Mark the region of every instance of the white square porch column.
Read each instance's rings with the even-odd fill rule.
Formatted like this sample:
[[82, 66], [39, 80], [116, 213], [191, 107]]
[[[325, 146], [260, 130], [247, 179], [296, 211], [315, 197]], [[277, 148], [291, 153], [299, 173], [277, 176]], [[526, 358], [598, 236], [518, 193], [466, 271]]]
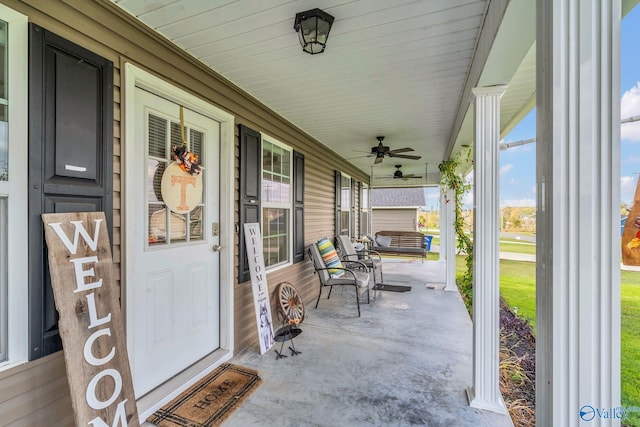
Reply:
[[620, 36], [621, 2], [597, 0], [537, 0], [537, 273], [536, 424], [542, 426], [620, 426], [620, 419], [600, 417], [595, 411], [620, 407], [620, 241], [619, 220], [620, 198]]
[[[445, 291], [458, 291], [456, 283], [456, 238], [454, 226], [456, 215], [455, 207], [456, 203], [456, 194], [454, 189], [447, 189], [442, 202], [441, 202], [444, 207], [442, 210], [445, 214], [446, 221], [443, 230], [445, 236], [446, 244], [444, 251], [440, 250], [445, 253], [446, 267], [446, 282]], [[443, 236], [441, 231], [441, 240]]]
[[499, 190], [500, 99], [506, 89], [504, 85], [472, 89], [474, 100], [474, 211], [473, 314], [473, 385], [467, 390], [470, 406], [502, 413], [507, 413], [499, 388]]

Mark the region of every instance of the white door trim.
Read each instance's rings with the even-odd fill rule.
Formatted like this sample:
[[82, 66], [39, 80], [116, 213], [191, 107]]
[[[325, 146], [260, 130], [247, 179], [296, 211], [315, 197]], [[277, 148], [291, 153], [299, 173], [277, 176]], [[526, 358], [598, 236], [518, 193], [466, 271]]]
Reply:
[[27, 283], [28, 269], [28, 196], [30, 192], [28, 186], [28, 168], [24, 167], [29, 157], [28, 146], [28, 17], [5, 6], [0, 4], [0, 18], [8, 23], [8, 48], [9, 52], [8, 77], [9, 96], [8, 115], [9, 119], [8, 134], [8, 143], [9, 181], [0, 181], [0, 197], [8, 197], [8, 213], [7, 236], [0, 236], [7, 239], [7, 277], [7, 299], [5, 305], [0, 310], [7, 310], [6, 322], [1, 322], [7, 336], [7, 360], [0, 363], [0, 372], [28, 361], [29, 299]]
[[[132, 216], [140, 213], [128, 212], [127, 207], [138, 194], [137, 189], [130, 188], [134, 183], [133, 178], [129, 184], [126, 176], [134, 176], [141, 159], [135, 159], [132, 153], [135, 145], [143, 142], [135, 140], [135, 88], [139, 87], [154, 93], [219, 122], [220, 129], [220, 243], [223, 249], [220, 253], [220, 348], [205, 366], [198, 364], [197, 370], [174, 386], [165, 389], [159, 396], [155, 394], [151, 402], [138, 403], [141, 420], [192, 383], [223, 362], [232, 357], [234, 346], [233, 336], [234, 236], [234, 168], [235, 151], [234, 116], [130, 63], [124, 63], [124, 135], [122, 161], [124, 169], [122, 207], [124, 216], [123, 227], [123, 266], [124, 276], [123, 287], [125, 322], [134, 318], [135, 307], [128, 305], [127, 301], [132, 298], [132, 287], [127, 286], [130, 275], [127, 266], [134, 262], [126, 248], [133, 248], [134, 233], [127, 233], [132, 227]], [[130, 341], [132, 334], [127, 334], [128, 347], [132, 348]]]

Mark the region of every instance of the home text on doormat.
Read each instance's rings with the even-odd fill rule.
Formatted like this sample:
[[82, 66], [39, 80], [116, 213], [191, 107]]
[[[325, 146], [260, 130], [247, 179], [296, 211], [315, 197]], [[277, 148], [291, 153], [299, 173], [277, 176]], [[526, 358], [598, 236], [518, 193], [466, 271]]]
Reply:
[[192, 427], [210, 427], [220, 425], [259, 385], [261, 381], [256, 371], [235, 365], [226, 363], [216, 369], [149, 417], [147, 421], [161, 427], [187, 426]]

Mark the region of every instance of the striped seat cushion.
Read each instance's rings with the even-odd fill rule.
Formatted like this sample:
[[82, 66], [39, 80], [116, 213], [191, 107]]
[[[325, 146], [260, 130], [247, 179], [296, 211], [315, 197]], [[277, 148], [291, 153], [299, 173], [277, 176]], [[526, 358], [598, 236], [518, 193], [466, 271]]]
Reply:
[[343, 266], [338, 256], [334, 246], [331, 241], [326, 238], [321, 238], [317, 243], [318, 248], [331, 277], [337, 278], [342, 277], [345, 273], [343, 269], [342, 270]]

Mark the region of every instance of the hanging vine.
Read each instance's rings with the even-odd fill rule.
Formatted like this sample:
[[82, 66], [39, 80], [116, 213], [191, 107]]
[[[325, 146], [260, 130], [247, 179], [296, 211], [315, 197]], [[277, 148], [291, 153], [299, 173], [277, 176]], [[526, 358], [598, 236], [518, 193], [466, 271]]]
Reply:
[[[450, 159], [439, 164], [438, 166], [441, 173], [441, 189], [444, 194], [446, 203], [455, 203], [455, 215], [454, 228], [457, 239], [457, 245], [459, 252], [466, 255], [466, 270], [462, 276], [457, 280], [460, 291], [465, 301], [466, 306], [470, 311], [472, 296], [473, 252], [473, 242], [469, 234], [465, 233], [465, 223], [462, 213], [463, 197], [471, 188], [471, 184], [465, 180], [463, 176], [457, 172], [460, 165], [460, 161], [456, 159]], [[446, 193], [447, 189], [453, 189], [455, 193], [455, 200], [450, 200], [446, 199]], [[469, 161], [470, 155], [470, 151], [468, 151], [466, 161]]]

